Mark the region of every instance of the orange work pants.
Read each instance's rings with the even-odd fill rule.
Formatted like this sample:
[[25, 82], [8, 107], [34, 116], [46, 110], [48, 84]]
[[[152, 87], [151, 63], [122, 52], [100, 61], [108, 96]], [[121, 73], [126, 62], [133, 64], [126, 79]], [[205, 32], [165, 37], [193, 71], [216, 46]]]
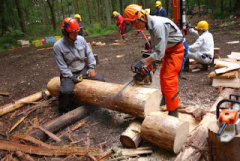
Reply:
[[182, 43], [166, 49], [164, 59], [163, 57], [162, 64], [160, 70], [160, 79], [161, 91], [165, 96], [165, 100], [166, 106], [168, 111], [172, 111], [176, 109], [177, 108], [179, 103], [178, 88], [178, 74], [180, 71], [184, 55], [184, 50], [183, 43]]

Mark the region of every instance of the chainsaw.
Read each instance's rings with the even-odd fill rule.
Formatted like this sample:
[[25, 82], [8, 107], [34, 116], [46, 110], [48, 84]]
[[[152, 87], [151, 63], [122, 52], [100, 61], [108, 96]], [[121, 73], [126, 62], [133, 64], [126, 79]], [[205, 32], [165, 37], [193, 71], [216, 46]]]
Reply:
[[154, 72], [155, 74], [156, 68], [157, 70], [156, 64], [155, 62], [151, 62], [149, 65], [145, 66], [144, 66], [141, 68], [135, 67], [137, 66], [131, 66], [131, 69], [133, 73], [136, 73], [133, 78], [134, 83], [140, 85], [151, 85], [153, 76]]
[[[220, 137], [220, 141], [223, 142], [230, 142], [240, 131], [240, 100], [239, 102], [240, 95], [236, 95], [232, 94], [229, 97], [229, 99], [224, 99], [220, 101], [217, 105], [217, 111], [216, 109], [217, 115], [217, 117], [219, 128], [217, 135]], [[231, 107], [229, 108], [220, 106], [224, 103], [227, 102], [231, 103]], [[232, 99], [234, 97], [237, 99]]]

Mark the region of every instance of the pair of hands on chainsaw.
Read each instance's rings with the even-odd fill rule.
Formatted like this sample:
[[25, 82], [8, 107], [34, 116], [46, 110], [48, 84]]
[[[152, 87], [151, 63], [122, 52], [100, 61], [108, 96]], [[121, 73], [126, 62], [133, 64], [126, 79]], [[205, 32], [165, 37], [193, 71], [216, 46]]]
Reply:
[[157, 60], [154, 59], [149, 57], [146, 58], [142, 59], [135, 64], [135, 67], [140, 68], [144, 67], [144, 65], [147, 66], [152, 62]]
[[[88, 69], [88, 71], [86, 73], [89, 78], [95, 77], [96, 74], [94, 69], [92, 68]], [[83, 76], [81, 75], [78, 76], [73, 79], [74, 83], [78, 83], [82, 81], [83, 80]]]

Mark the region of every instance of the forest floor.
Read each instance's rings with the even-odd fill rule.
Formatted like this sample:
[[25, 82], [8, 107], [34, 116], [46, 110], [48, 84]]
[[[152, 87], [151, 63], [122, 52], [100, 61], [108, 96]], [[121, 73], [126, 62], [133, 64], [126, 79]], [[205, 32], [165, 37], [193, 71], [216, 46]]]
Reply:
[[[41, 47], [31, 47], [15, 50], [4, 51], [0, 52], [0, 62], [1, 66], [0, 79], [0, 92], [5, 92], [10, 93], [9, 97], [0, 96], [0, 105], [3, 105], [46, 89], [46, 85], [51, 78], [59, 76], [59, 72], [55, 63], [52, 49], [38, 50], [40, 49], [50, 47], [45, 45]], [[96, 72], [103, 77], [108, 82], [113, 83], [124, 84], [131, 80], [134, 74], [131, 71], [129, 67], [141, 59], [141, 52], [146, 42], [142, 34], [132, 31], [126, 35], [127, 42], [121, 45], [113, 45], [114, 40], [117, 39], [118, 32], [114, 32], [110, 34], [97, 37], [85, 37], [90, 44], [93, 41], [107, 43], [103, 46], [92, 46], [94, 54], [98, 54], [99, 63], [96, 67]], [[86, 125], [71, 133], [72, 140], [79, 140], [83, 138], [83, 141], [75, 145], [85, 147], [84, 137], [85, 139], [89, 134], [90, 142], [90, 147], [103, 147], [103, 153], [114, 147], [123, 148], [119, 139], [120, 135], [128, 126], [133, 118], [126, 118], [125, 114], [98, 107], [91, 107], [91, 111]], [[218, 96], [218, 89], [211, 86], [211, 80], [207, 75], [214, 69], [211, 66], [208, 71], [188, 72], [182, 72], [181, 76], [187, 79], [179, 79], [180, 103], [186, 105], [197, 105], [205, 110], [211, 107]], [[47, 107], [40, 108], [31, 114], [13, 132], [9, 133], [10, 128], [25, 114], [19, 115], [18, 114], [30, 108], [30, 106], [26, 106], [0, 117], [0, 140], [8, 140], [11, 135], [18, 134], [23, 134], [27, 132], [31, 126], [30, 121], [35, 118], [39, 119], [41, 125], [60, 115], [54, 101]], [[230, 19], [228, 25], [221, 25], [222, 22], [210, 20], [210, 32], [213, 34], [215, 46], [221, 49], [220, 56], [225, 59], [231, 52], [240, 52], [240, 44], [226, 44], [226, 42], [240, 40], [240, 35], [239, 31], [240, 25], [240, 19]], [[153, 149], [152, 155], [146, 155], [139, 158], [135, 158], [132, 160], [174, 160], [177, 155], [149, 144]], [[65, 145], [70, 144], [71, 140], [67, 136], [60, 138], [64, 141], [60, 143], [54, 143], [53, 139], [48, 139], [46, 143], [57, 145]], [[52, 157], [32, 156], [37, 160], [62, 160], [66, 157]], [[154, 82], [151, 87], [160, 89], [159, 80], [159, 72], [154, 73]], [[190, 34], [186, 36], [187, 43], [191, 45], [198, 38]], [[80, 157], [70, 156], [65, 160], [92, 160], [87, 157]], [[68, 127], [55, 134], [58, 136], [65, 136], [62, 134], [67, 133]], [[195, 24], [198, 20], [196, 20], [191, 24]], [[118, 58], [117, 55], [124, 55]]]

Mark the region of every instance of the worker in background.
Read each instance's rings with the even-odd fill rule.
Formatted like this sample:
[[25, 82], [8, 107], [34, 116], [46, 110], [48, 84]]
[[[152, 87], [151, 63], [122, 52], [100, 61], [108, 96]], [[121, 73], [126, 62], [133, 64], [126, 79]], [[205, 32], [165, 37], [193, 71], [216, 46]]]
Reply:
[[[200, 21], [195, 28], [197, 30], [195, 30], [192, 28], [189, 29], [189, 32], [193, 33], [199, 36], [195, 43], [189, 46], [188, 54], [188, 58], [192, 58], [193, 59], [197, 62], [202, 64], [203, 65], [203, 69], [201, 70], [207, 71], [208, 69], [208, 65], [213, 61], [214, 53], [214, 42], [212, 34], [208, 31], [209, 27], [208, 22], [206, 21]], [[184, 68], [184, 70], [187, 71], [189, 70], [189, 60], [185, 63]]]
[[84, 27], [82, 22], [81, 15], [79, 14], [75, 14], [74, 18], [76, 19], [79, 24], [80, 30], [78, 34], [79, 35], [83, 36], [84, 32], [83, 29], [86, 27]]
[[167, 16], [166, 10], [162, 7], [162, 5], [161, 1], [156, 1], [155, 6], [155, 7], [157, 11], [155, 13], [156, 16], [168, 17]]
[[135, 5], [130, 5], [125, 8], [124, 15], [125, 21], [127, 25], [131, 25], [131, 27], [135, 27], [138, 29], [142, 29], [146, 28], [150, 32], [152, 43], [152, 49], [151, 53], [149, 57], [143, 59], [136, 63], [135, 67], [141, 68], [149, 64], [150, 62], [158, 60], [162, 60], [162, 63], [160, 71], [160, 83], [162, 95], [161, 105], [167, 104], [166, 105], [168, 112], [169, 110], [168, 114], [172, 116], [178, 117], [179, 92], [178, 91], [178, 74], [180, 71], [184, 55], [183, 36], [179, 28], [169, 19], [164, 17], [154, 16], [149, 15], [150, 9], [142, 10], [141, 6]]
[[[62, 23], [62, 31], [63, 37], [56, 42], [53, 47], [55, 61], [60, 72], [60, 79], [61, 83], [59, 93], [59, 108], [60, 112], [68, 112], [71, 108], [71, 99], [74, 95], [73, 89], [75, 84], [79, 82], [83, 79], [89, 79], [103, 81], [105, 80], [95, 72], [94, 68], [96, 64], [96, 61], [93, 54], [88, 45], [86, 41], [82, 36], [77, 36], [80, 29], [77, 20], [69, 17], [64, 19]], [[87, 57], [87, 65], [84, 60]]]
[[116, 24], [117, 25], [119, 29], [118, 40], [115, 40], [115, 42], [125, 42], [125, 32], [124, 34], [125, 28], [125, 23], [124, 23], [122, 15], [120, 15], [120, 13], [116, 11], [113, 12], [113, 17], [115, 17], [117, 21]]

